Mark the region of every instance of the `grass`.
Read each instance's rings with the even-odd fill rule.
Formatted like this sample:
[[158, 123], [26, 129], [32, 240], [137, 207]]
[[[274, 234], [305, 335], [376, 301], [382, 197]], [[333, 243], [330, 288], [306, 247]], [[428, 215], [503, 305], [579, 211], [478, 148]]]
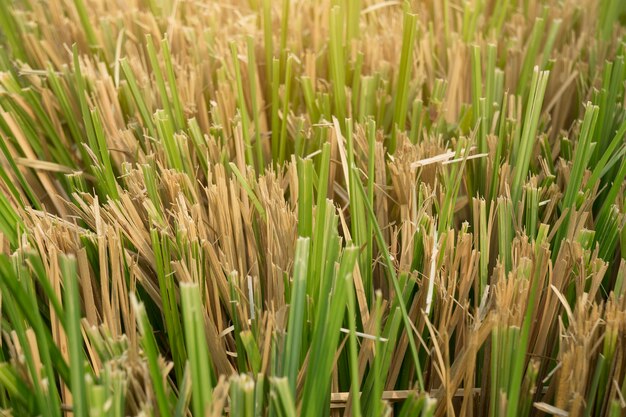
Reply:
[[226, 2], [130, 0], [123, 5], [99, 0], [0, 0], [0, 414], [4, 416], [78, 417], [297, 416], [626, 416], [626, 67], [624, 63], [626, 6], [619, 0], [515, 0], [375, 1], [233, 0]]

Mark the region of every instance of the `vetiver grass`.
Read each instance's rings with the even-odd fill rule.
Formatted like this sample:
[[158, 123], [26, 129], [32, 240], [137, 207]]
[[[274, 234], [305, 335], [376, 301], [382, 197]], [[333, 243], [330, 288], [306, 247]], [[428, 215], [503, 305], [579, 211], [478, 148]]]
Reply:
[[0, 414], [4, 416], [80, 417], [295, 416], [626, 416], [626, 127], [625, 4], [618, 0], [538, 0], [348, 1], [262, 0], [214, 2], [195, 0], [0, 0]]

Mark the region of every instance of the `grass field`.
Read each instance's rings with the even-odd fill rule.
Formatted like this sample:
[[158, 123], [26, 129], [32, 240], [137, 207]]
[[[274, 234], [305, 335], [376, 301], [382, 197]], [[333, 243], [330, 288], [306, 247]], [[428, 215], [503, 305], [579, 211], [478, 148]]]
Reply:
[[626, 416], [626, 42], [626, 3], [619, 0], [262, 0], [0, 0], [0, 417], [242, 416], [247, 417], [384, 416]]

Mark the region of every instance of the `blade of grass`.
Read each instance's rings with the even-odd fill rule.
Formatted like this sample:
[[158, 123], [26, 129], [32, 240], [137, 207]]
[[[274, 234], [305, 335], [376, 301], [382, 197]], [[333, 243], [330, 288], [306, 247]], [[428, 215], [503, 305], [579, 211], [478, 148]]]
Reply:
[[295, 399], [297, 375], [300, 364], [301, 356], [303, 318], [304, 314], [308, 263], [309, 253], [310, 239], [301, 237], [297, 240], [294, 262], [294, 273], [292, 295], [290, 303], [288, 326], [284, 349], [284, 370], [283, 375], [287, 377], [292, 397]]
[[409, 93], [409, 83], [411, 76], [413, 52], [417, 29], [417, 15], [405, 11], [403, 22], [403, 30], [401, 56], [399, 66], [399, 71], [396, 89], [397, 93], [394, 105], [394, 117], [390, 140], [388, 146], [388, 150], [390, 154], [395, 154], [398, 131], [404, 131], [405, 127]]
[[88, 407], [86, 399], [84, 365], [84, 359], [82, 337], [80, 326], [80, 315], [81, 317], [76, 259], [72, 257], [62, 257], [60, 260], [62, 274], [64, 278], [64, 294], [66, 314], [65, 326], [67, 334], [70, 363], [70, 368], [71, 386], [73, 406], [73, 414], [78, 417], [83, 417], [88, 415]]
[[138, 302], [134, 294], [131, 294], [131, 298], [135, 312], [138, 327], [141, 338], [143, 350], [148, 363], [148, 367], [151, 381], [154, 391], [159, 412], [162, 417], [171, 417], [169, 400], [167, 396], [164, 384], [164, 376], [159, 361], [159, 352], [150, 322], [144, 304]]
[[192, 388], [192, 408], [195, 415], [204, 415], [210, 407], [212, 402], [212, 390], [214, 385], [212, 376], [210, 359], [204, 326], [203, 305], [200, 298], [199, 286], [194, 283], [181, 283], [180, 290], [182, 306], [185, 338], [191, 372]]
[[388, 275], [391, 279], [393, 287], [398, 297], [398, 306], [400, 310], [405, 328], [411, 354], [416, 371], [418, 382], [418, 387], [422, 392], [424, 389], [424, 383], [417, 348], [413, 334], [413, 327], [411, 322], [404, 302], [401, 295], [403, 292], [399, 284], [391, 258], [381, 230], [376, 220], [376, 217], [372, 207], [367, 200], [367, 195], [361, 183], [357, 181], [358, 189], [366, 203], [366, 207], [372, 220], [372, 224], [379, 249], [382, 253]]

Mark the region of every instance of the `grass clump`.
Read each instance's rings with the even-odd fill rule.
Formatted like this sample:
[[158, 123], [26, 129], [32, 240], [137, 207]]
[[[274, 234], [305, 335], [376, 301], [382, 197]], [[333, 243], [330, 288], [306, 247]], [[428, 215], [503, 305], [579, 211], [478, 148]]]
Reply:
[[226, 2], [130, 0], [124, 4], [99, 0], [0, 0], [0, 414], [10, 416], [273, 416], [611, 416], [626, 415], [626, 214], [625, 6], [619, 0], [513, 0], [375, 1], [233, 0]]

